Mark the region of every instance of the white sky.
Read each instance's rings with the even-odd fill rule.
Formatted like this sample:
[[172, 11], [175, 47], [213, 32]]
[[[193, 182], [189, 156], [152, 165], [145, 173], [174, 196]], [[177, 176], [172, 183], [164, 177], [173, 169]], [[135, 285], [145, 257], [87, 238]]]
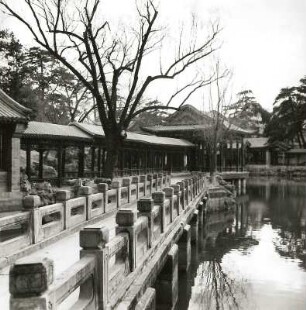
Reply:
[[[282, 87], [297, 85], [299, 81], [306, 73], [306, 0], [160, 0], [160, 6], [159, 10], [161, 19], [171, 25], [179, 20], [184, 22], [193, 12], [204, 23], [218, 18], [223, 26], [222, 38], [223, 44], [220, 54], [222, 60], [233, 72], [233, 93], [246, 89], [252, 89], [257, 100], [267, 109], [271, 111], [274, 99]], [[102, 5], [103, 9], [109, 15], [117, 18], [119, 15], [122, 22], [127, 21], [133, 17], [134, 0], [103, 0]], [[19, 25], [17, 21], [6, 17], [0, 16], [1, 28], [10, 28], [23, 43], [29, 43], [29, 37]], [[199, 98], [195, 97], [189, 103], [199, 107]]]

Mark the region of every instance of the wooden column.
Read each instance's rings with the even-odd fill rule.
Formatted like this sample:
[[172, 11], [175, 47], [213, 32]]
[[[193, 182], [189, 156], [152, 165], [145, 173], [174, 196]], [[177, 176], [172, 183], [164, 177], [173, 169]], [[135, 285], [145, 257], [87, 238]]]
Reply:
[[61, 166], [62, 170], [62, 176], [65, 177], [65, 171], [66, 155], [66, 147], [64, 146], [62, 150], [62, 168]]
[[244, 146], [244, 142], [242, 137], [241, 142], [241, 169], [243, 172], [245, 165], [245, 161]]
[[27, 144], [26, 147], [26, 173], [30, 181], [31, 173], [31, 145]]
[[233, 142], [234, 141], [230, 140], [230, 170], [232, 170], [233, 166]]
[[102, 174], [105, 166], [105, 152], [106, 152], [104, 148], [102, 150], [102, 157], [101, 168]]
[[123, 150], [120, 152], [119, 151], [120, 161], [120, 170], [121, 170], [123, 171], [125, 167], [125, 149], [121, 149]]
[[94, 177], [95, 167], [95, 149], [96, 149], [93, 145], [91, 148], [91, 177]]
[[78, 159], [79, 163], [78, 168], [78, 177], [84, 177], [84, 163], [85, 153], [84, 146], [80, 146], [79, 149]]
[[38, 178], [41, 179], [43, 178], [43, 154], [44, 150], [43, 149], [39, 149], [39, 165]]
[[97, 161], [98, 169], [98, 175], [100, 178], [101, 174], [101, 155], [102, 157], [101, 152], [101, 148], [99, 145], [98, 150], [98, 157]]
[[61, 187], [62, 181], [62, 176], [63, 178], [62, 173], [62, 146], [59, 146], [57, 149], [58, 165], [57, 164], [58, 178], [58, 187]]
[[221, 143], [220, 146], [220, 151], [221, 165], [220, 170], [223, 171], [225, 170], [225, 167], [226, 163], [225, 165], [226, 147], [225, 149], [226, 145], [225, 143]]
[[239, 142], [237, 139], [236, 143], [237, 151], [237, 169], [235, 170], [239, 171], [240, 169], [240, 153]]

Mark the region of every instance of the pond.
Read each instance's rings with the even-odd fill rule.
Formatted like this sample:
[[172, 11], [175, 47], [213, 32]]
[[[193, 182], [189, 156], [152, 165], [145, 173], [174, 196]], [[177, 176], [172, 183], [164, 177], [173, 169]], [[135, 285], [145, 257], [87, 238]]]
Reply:
[[178, 309], [233, 309], [302, 310], [306, 310], [306, 183], [286, 180], [256, 179], [248, 179], [247, 195], [239, 197], [237, 205], [232, 212], [209, 214], [206, 219], [206, 224], [200, 233], [199, 243], [192, 247], [192, 260], [190, 269], [187, 273], [179, 272], [179, 296]]

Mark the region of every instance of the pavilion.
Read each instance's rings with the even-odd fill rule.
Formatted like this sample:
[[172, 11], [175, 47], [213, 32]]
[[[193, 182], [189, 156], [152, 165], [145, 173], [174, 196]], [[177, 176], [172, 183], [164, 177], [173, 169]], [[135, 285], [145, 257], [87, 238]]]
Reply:
[[18, 103], [1, 90], [0, 91], [0, 196], [4, 196], [4, 193], [15, 192], [20, 192], [20, 141], [21, 135], [26, 128], [31, 110], [24, 107]]
[[[141, 128], [145, 131], [160, 136], [164, 136], [185, 139], [196, 145], [193, 161], [193, 165], [196, 170], [209, 171], [210, 162], [209, 149], [212, 146], [208, 143], [209, 135], [214, 129], [213, 129], [216, 113], [205, 113], [198, 110], [194, 107], [190, 105], [185, 105], [168, 118], [167, 118], [164, 124], [155, 126], [145, 127]], [[224, 134], [224, 136], [218, 144], [217, 159], [217, 171], [243, 171], [245, 164], [245, 151], [244, 138], [250, 136], [255, 133], [253, 131], [241, 128], [231, 123], [229, 123], [227, 119], [220, 116], [221, 121], [220, 121]]]

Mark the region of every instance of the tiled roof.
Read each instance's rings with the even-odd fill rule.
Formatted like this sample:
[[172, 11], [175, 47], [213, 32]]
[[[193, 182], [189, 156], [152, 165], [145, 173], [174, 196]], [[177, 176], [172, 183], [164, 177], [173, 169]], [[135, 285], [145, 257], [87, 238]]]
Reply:
[[[160, 125], [148, 127], [143, 127], [143, 130], [150, 132], [162, 132], [183, 131], [189, 131], [205, 129], [210, 129], [212, 126], [208, 124], [198, 124], [194, 125], [168, 125], [170, 126], [164, 125]], [[253, 131], [243, 129], [233, 124], [227, 122], [223, 124], [231, 131], [233, 131], [246, 134], [251, 134], [255, 132]]]
[[[132, 132], [127, 132], [127, 141], [138, 142], [149, 144], [180, 146], [189, 147], [194, 146], [192, 143], [186, 140], [182, 139], [171, 138], [165, 137], [160, 137], [153, 135], [149, 135]], [[71, 123], [70, 126], [73, 127], [77, 127], [83, 130], [88, 134], [100, 137], [104, 137], [104, 132], [101, 126], [94, 125], [81, 123]]]
[[9, 121], [15, 121], [26, 122], [28, 118], [28, 116], [31, 112], [31, 110], [24, 107], [18, 103], [10, 97], [4, 92], [0, 89], [0, 120]]
[[291, 150], [287, 151], [287, 153], [294, 154], [306, 154], [306, 149], [289, 149]]
[[210, 127], [209, 125], [171, 125], [167, 126], [163, 125], [157, 125], [155, 126], [146, 127], [142, 128], [146, 131], [151, 132], [158, 132], [185, 131], [190, 131], [198, 129], [206, 129]]
[[41, 138], [43, 137], [51, 139], [61, 139], [92, 140], [91, 136], [76, 127], [72, 126], [61, 125], [41, 122], [32, 121], [28, 123], [28, 126], [22, 136], [28, 138], [33, 137], [37, 137]]
[[245, 137], [244, 142], [249, 142], [251, 148], [264, 148], [268, 147], [268, 138], [266, 137], [257, 137], [253, 138], [246, 138]]
[[192, 143], [186, 140], [182, 139], [171, 138], [165, 137], [161, 137], [153, 135], [147, 135], [131, 132], [127, 132], [127, 140], [134, 141], [138, 141], [144, 143], [152, 144], [165, 145], [179, 146], [183, 146], [187, 147], [194, 146]]
[[[142, 129], [149, 132], [155, 132], [184, 131], [188, 130], [188, 131], [211, 128], [214, 119], [214, 115], [219, 112], [214, 111], [208, 112], [204, 112], [199, 110], [192, 105], [186, 104], [177, 111], [168, 117], [166, 121], [169, 125], [161, 125], [146, 127]], [[219, 113], [221, 121], [225, 128], [228, 128], [230, 131], [243, 134], [254, 134], [256, 131], [242, 128], [228, 121], [226, 117], [224, 117]], [[181, 119], [177, 120], [177, 117], [184, 115], [189, 116], [188, 123], [184, 122], [185, 120], [181, 123]]]

